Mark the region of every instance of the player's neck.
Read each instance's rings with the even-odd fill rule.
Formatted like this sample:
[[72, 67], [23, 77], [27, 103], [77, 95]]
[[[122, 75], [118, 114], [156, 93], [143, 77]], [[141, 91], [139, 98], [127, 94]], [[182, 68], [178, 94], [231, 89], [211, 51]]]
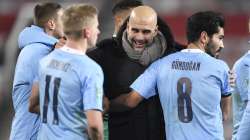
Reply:
[[82, 40], [77, 41], [68, 39], [65, 45], [70, 48], [77, 50], [80, 52], [86, 53], [87, 47], [86, 42], [85, 42]]
[[190, 43], [187, 47], [187, 49], [199, 49], [205, 52], [205, 50], [203, 46], [197, 43]]

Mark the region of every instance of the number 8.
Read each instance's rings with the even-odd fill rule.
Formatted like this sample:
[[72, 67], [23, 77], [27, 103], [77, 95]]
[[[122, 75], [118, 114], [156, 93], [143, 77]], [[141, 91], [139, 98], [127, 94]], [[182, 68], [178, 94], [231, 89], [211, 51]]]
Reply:
[[[192, 84], [190, 79], [186, 77], [182, 77], [184, 78], [180, 78], [177, 83], [177, 87], [178, 99], [177, 98], [178, 104], [178, 114], [179, 120], [183, 122], [183, 123], [187, 123], [191, 121], [192, 121], [193, 115], [191, 102], [191, 98], [190, 96], [192, 89]], [[185, 108], [186, 106], [186, 110], [185, 112]]]

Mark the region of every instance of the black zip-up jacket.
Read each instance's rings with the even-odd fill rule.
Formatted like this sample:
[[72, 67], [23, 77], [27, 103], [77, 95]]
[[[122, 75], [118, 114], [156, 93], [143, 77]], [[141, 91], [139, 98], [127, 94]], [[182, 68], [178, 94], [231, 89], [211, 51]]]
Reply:
[[[102, 67], [104, 74], [104, 93], [110, 100], [124, 93], [128, 93], [132, 90], [129, 87], [136, 79], [139, 75], [143, 73], [148, 66], [144, 66], [133, 60], [129, 58], [121, 45], [122, 39], [122, 35], [127, 26], [125, 21], [123, 25], [118, 33], [116, 38], [106, 39], [98, 43], [96, 49], [88, 52], [89, 57], [93, 59]], [[165, 140], [165, 129], [163, 116], [161, 107], [158, 95], [147, 100], [143, 100], [138, 106], [133, 109], [129, 111], [123, 112], [114, 112], [109, 114], [109, 139], [112, 140]], [[174, 52], [178, 51], [182, 49], [182, 45], [175, 43], [173, 36], [168, 26], [158, 17], [158, 28], [162, 33], [165, 37], [168, 46], [163, 56], [162, 57]]]

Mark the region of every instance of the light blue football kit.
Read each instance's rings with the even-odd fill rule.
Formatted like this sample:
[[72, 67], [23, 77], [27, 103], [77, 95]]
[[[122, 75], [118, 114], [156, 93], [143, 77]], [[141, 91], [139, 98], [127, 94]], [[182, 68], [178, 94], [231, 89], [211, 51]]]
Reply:
[[235, 90], [239, 95], [241, 100], [237, 102], [236, 102], [238, 106], [233, 106], [235, 107], [233, 108], [238, 107], [238, 111], [237, 109], [236, 112], [237, 118], [233, 120], [239, 119], [238, 120], [238, 130], [237, 134], [233, 136], [234, 139], [236, 135], [236, 137], [237, 140], [249, 140], [250, 138], [250, 105], [248, 102], [250, 98], [250, 87], [249, 83], [250, 75], [250, 51], [249, 51], [237, 61], [234, 67], [236, 72], [236, 86]]
[[248, 98], [247, 94], [249, 93], [250, 87], [249, 82], [250, 62], [250, 51], [247, 52], [247, 53], [238, 60], [236, 62], [234, 65], [233, 70], [235, 71], [236, 77], [236, 85], [233, 92], [233, 134], [232, 139], [235, 140], [236, 140], [237, 132], [245, 110]]
[[87, 56], [85, 54], [77, 52], [69, 47], [64, 46], [63, 48], [54, 50], [54, 51], [40, 61], [38, 78], [39, 84], [39, 90], [40, 108], [42, 125], [41, 126], [38, 137], [39, 140], [59, 140], [63, 139], [68, 140], [88, 140], [87, 129], [87, 120], [84, 111], [91, 110], [97, 110], [102, 111], [103, 85], [103, 74], [102, 70], [98, 64], [97, 64]]
[[18, 41], [18, 45], [21, 50], [20, 54], [19, 54], [16, 66], [12, 92], [12, 98], [15, 114], [12, 123], [10, 138], [10, 140], [37, 140], [37, 133], [39, 129], [40, 124], [40, 120], [38, 115], [29, 112], [28, 110], [29, 98], [31, 94], [31, 90], [34, 79], [38, 72], [38, 61], [52, 51], [54, 45], [58, 40], [55, 38], [46, 34], [43, 29], [37, 26], [33, 25], [31, 27], [27, 27], [20, 33]]
[[226, 96], [230, 95], [231, 89], [228, 80], [228, 75], [229, 67], [222, 61], [216, 59], [197, 49], [186, 49], [179, 52], [175, 53], [161, 59], [152, 64], [131, 86], [137, 92], [146, 99], [156, 94], [154, 91], [157, 88], [164, 114], [166, 133], [167, 139], [174, 140], [223, 140], [223, 134], [222, 115], [220, 106], [221, 96]]

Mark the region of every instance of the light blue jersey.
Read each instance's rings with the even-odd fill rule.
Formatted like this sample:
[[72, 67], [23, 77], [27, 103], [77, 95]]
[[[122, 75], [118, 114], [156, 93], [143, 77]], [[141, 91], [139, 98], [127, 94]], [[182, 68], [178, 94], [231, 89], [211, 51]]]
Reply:
[[18, 44], [21, 51], [18, 57], [15, 72], [13, 84], [12, 94], [12, 98], [15, 114], [12, 123], [10, 138], [10, 140], [36, 140], [38, 131], [40, 124], [40, 120], [38, 115], [29, 112], [28, 109], [29, 98], [31, 94], [31, 90], [33, 81], [38, 72], [38, 64], [39, 60], [48, 54], [52, 49], [54, 45], [57, 41], [54, 37], [47, 35], [42, 28], [32, 25], [31, 27], [27, 27], [19, 34]]
[[42, 125], [41, 126], [38, 137], [39, 140], [88, 140], [87, 129], [87, 120], [84, 111], [89, 110], [97, 110], [102, 111], [103, 85], [103, 73], [99, 65], [97, 64], [87, 56], [84, 54], [78, 54], [66, 51], [71, 49], [67, 47], [63, 47], [62, 49], [58, 49], [54, 51], [40, 61], [39, 72], [38, 81], [39, 79], [39, 90], [40, 108]]
[[150, 66], [131, 86], [137, 92], [146, 99], [156, 94], [154, 91], [156, 86], [158, 91], [164, 114], [166, 133], [167, 139], [172, 140], [223, 140], [223, 134], [222, 115], [220, 106], [221, 96], [224, 95], [228, 95], [231, 90], [228, 81], [228, 67], [222, 60], [218, 60], [199, 50], [195, 49], [186, 49], [163, 58], [157, 61]]
[[250, 130], [250, 105], [249, 100], [246, 107], [246, 108], [243, 114], [242, 121], [241, 119], [240, 125], [238, 131], [236, 135], [236, 139], [239, 140], [250, 140], [250, 132], [249, 134]]
[[249, 140], [250, 138], [250, 133], [249, 135], [250, 129], [250, 106], [249, 102], [250, 98], [250, 86], [249, 82], [250, 76], [250, 53], [249, 51], [237, 61], [234, 67], [236, 72], [236, 85], [235, 92], [239, 94], [240, 96], [241, 101], [240, 99], [239, 101], [234, 103], [234, 108], [238, 107], [238, 110], [235, 112], [237, 116], [234, 115], [234, 120], [238, 121], [234, 126], [236, 125], [238, 127], [237, 134], [233, 135], [233, 139], [234, 138], [238, 140]]
[[247, 101], [248, 99], [248, 95], [250, 88], [249, 80], [250, 80], [249, 74], [250, 66], [250, 52], [248, 52], [238, 60], [236, 62], [234, 65], [233, 70], [235, 71], [236, 75], [236, 85], [233, 92], [234, 93], [233, 96], [233, 134], [232, 138], [235, 139], [236, 139], [236, 135], [239, 127], [240, 126], [240, 122], [244, 113], [246, 106]]

